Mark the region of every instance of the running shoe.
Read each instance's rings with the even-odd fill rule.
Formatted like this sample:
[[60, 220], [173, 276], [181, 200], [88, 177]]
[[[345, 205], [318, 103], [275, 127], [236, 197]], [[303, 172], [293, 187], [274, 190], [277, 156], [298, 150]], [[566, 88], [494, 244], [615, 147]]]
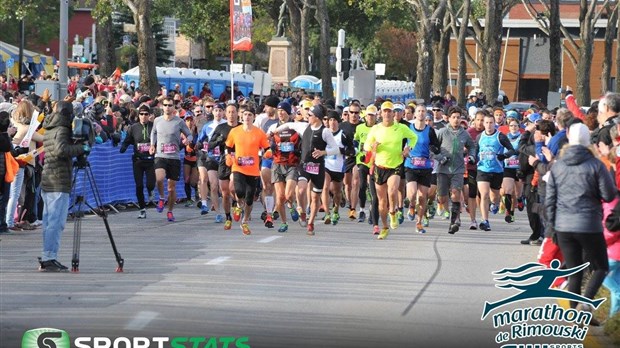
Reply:
[[224, 215], [220, 214], [217, 214], [215, 218], [215, 223], [223, 223], [225, 219], [224, 220]]
[[428, 206], [428, 211], [427, 211], [429, 219], [433, 219], [437, 211], [436, 204], [436, 202], [431, 202], [433, 203]]
[[224, 224], [224, 230], [230, 230], [232, 227], [232, 221], [230, 220], [226, 220]]
[[277, 210], [273, 212], [272, 215], [273, 220], [278, 220], [279, 216], [279, 212]]
[[449, 227], [448, 233], [451, 234], [452, 234], [456, 233], [459, 229], [459, 224], [458, 226], [455, 222], [455, 224], [451, 224]]
[[307, 226], [307, 235], [312, 236], [316, 235], [315, 234], [314, 229], [314, 223], [308, 223]]
[[378, 225], [374, 225], [373, 230], [373, 235], [379, 235], [380, 231], [380, 229]]
[[156, 209], [158, 213], [162, 213], [163, 212], [165, 203], [163, 199], [159, 199], [158, 203], [157, 204]]
[[407, 215], [408, 220], [410, 221], [414, 221], [415, 219], [415, 209], [413, 208], [409, 208]]
[[170, 211], [168, 211], [167, 214], [167, 220], [170, 222], [174, 222], [175, 220], [173, 213]]
[[397, 229], [399, 225], [398, 218], [396, 213], [389, 213], [390, 225], [391, 228], [395, 230], [396, 229]]
[[484, 231], [491, 231], [490, 225], [488, 221], [489, 220], [484, 220], [479, 224], [479, 228]]
[[267, 216], [264, 223], [265, 227], [269, 228], [273, 228], [274, 226], [272, 218], [270, 214], [267, 214]]
[[246, 223], [242, 223], [241, 225], [242, 233], [245, 235], [250, 235], [251, 233], [251, 231], [248, 224]]
[[358, 219], [358, 223], [363, 223], [365, 221], [366, 217], [366, 215], [364, 211], [360, 211]]
[[338, 213], [339, 212], [333, 212], [331, 216], [331, 221], [332, 225], [337, 225], [340, 217]]
[[146, 209], [141, 209], [139, 214], [137, 218], [140, 219], [146, 219]]
[[281, 223], [278, 229], [278, 232], [283, 233], [288, 231], [288, 224], [286, 223]]
[[322, 219], [326, 225], [332, 224], [331, 223], [331, 218], [330, 214], [325, 214], [322, 218]]
[[478, 228], [478, 224], [476, 220], [472, 220], [470, 224], [470, 225], [469, 229], [472, 230], [477, 230]]
[[506, 212], [505, 205], [505, 196], [501, 196], [501, 198], [498, 213], [500, 214], [504, 214]]
[[517, 207], [519, 211], [523, 211], [525, 207], [525, 200], [523, 196], [522, 196], [517, 199]]
[[209, 213], [209, 207], [206, 205], [202, 205], [200, 209], [201, 209], [201, 215], [205, 215]]
[[349, 219], [352, 221], [356, 219], [357, 217], [356, 218], [356, 213], [354, 209], [350, 209], [349, 214]]
[[416, 226], [416, 232], [422, 234], [426, 233], [426, 229], [425, 231], [424, 227], [422, 223], [417, 223]]
[[319, 208], [319, 212], [325, 212], [326, 211], [323, 205], [322, 204]]
[[493, 215], [497, 214], [499, 210], [499, 206], [495, 205], [497, 204], [491, 203], [490, 206], [489, 210]]
[[186, 199], [186, 200], [184, 204], [185, 207], [190, 207], [194, 205], [196, 203], [190, 198]]
[[232, 208], [233, 212], [233, 218], [235, 222], [241, 221], [240, 220], [242, 212], [242, 209], [238, 207], [234, 207]]
[[263, 222], [265, 222], [266, 218], [268, 214], [267, 215], [267, 211], [264, 211], [262, 212], [260, 217]]
[[398, 209], [396, 213], [397, 218], [399, 225], [403, 223], [404, 221], [404, 217], [403, 213], [401, 209]]
[[440, 215], [444, 220], [448, 220], [450, 217], [450, 212], [446, 210], [447, 211], [443, 211]]
[[291, 218], [293, 222], [297, 222], [299, 218], [299, 214], [295, 208], [293, 207], [292, 206], [289, 210], [291, 217]]
[[389, 230], [388, 228], [384, 228], [383, 230], [382, 228], [377, 238], [378, 240], [382, 240], [386, 239], [389, 234]]
[[428, 227], [429, 225], [429, 219], [427, 217], [423, 217], [422, 220], [422, 224], [424, 227]]
[[65, 266], [61, 264], [61, 263], [54, 259], [55, 260], [41, 261], [39, 258], [39, 265], [40, 263], [39, 270], [41, 272], [69, 272], [68, 267]]
[[300, 216], [299, 220], [298, 220], [301, 227], [307, 227], [308, 225], [307, 218], [307, 214], [305, 213], [301, 213]]
[[507, 214], [505, 217], [505, 222], [510, 223], [514, 222], [515, 221], [514, 216], [515, 215]]

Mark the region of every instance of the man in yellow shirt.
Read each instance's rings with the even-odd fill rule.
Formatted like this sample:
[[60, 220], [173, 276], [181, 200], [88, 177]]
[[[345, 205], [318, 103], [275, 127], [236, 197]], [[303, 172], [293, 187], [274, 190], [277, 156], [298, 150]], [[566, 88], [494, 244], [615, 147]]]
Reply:
[[[398, 192], [400, 184], [400, 173], [404, 159], [408, 155], [409, 147], [403, 145], [403, 140], [410, 139], [409, 146], [413, 147], [417, 141], [417, 136], [412, 130], [405, 126], [394, 121], [394, 107], [392, 102], [386, 101], [381, 106], [382, 122], [372, 127], [368, 135], [367, 140], [364, 145], [364, 151], [375, 151], [374, 160], [374, 173], [375, 185], [379, 202], [379, 213], [383, 226], [377, 238], [381, 240], [387, 238], [389, 232], [389, 228], [396, 229], [399, 224], [396, 214], [398, 203]], [[389, 208], [390, 222], [389, 227], [387, 220], [388, 210]]]

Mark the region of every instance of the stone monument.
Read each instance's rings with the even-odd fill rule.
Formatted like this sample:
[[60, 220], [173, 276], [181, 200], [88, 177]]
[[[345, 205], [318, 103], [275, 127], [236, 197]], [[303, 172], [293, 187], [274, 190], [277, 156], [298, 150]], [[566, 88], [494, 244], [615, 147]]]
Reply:
[[290, 78], [292, 44], [286, 37], [286, 30], [288, 18], [288, 11], [285, 0], [280, 7], [278, 25], [277, 23], [276, 34], [267, 44], [270, 52], [269, 57], [269, 67], [268, 72], [271, 74], [273, 83], [283, 83], [284, 85], [288, 85]]

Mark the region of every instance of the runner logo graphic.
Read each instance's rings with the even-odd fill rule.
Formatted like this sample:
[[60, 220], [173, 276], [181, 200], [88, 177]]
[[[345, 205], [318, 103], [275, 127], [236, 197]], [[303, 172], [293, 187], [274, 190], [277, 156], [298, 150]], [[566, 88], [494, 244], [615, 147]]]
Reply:
[[[569, 269], [559, 269], [560, 265], [560, 261], [555, 259], [551, 262], [550, 269], [539, 263], [528, 263], [515, 268], [505, 268], [493, 273], [495, 275], [502, 276], [494, 279], [500, 284], [494, 285], [498, 288], [505, 289], [514, 288], [520, 290], [520, 293], [511, 296], [493, 303], [485, 302], [482, 320], [494, 309], [508, 304], [530, 299], [563, 299], [588, 304], [596, 308], [605, 300], [604, 298], [592, 300], [580, 295], [560, 289], [552, 288], [555, 279], [559, 277], [567, 277], [581, 271], [589, 266], [589, 262]], [[527, 283], [523, 283], [534, 278], [540, 278], [536, 281]]]
[[25, 332], [22, 338], [22, 348], [70, 348], [70, 338], [66, 331], [52, 328], [39, 328], [37, 329], [33, 329]]

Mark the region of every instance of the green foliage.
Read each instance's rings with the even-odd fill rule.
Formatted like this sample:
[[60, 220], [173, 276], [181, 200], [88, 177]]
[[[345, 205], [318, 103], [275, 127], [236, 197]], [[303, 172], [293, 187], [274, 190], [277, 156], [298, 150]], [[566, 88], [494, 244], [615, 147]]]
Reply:
[[472, 0], [471, 3], [471, 14], [470, 18], [477, 19], [484, 19], [486, 14], [486, 2], [483, 0]]
[[[113, 27], [113, 39], [115, 43], [114, 46], [123, 48], [123, 35], [129, 35], [130, 39], [131, 45], [137, 47], [138, 43], [138, 39], [136, 33], [125, 33], [123, 30], [123, 23], [134, 24], [134, 20], [130, 10], [126, 7], [118, 7], [117, 10], [112, 17], [114, 22]], [[156, 22], [157, 17], [152, 17], [152, 31], [154, 36], [156, 60], [156, 65], [164, 65], [172, 62], [171, 57], [174, 53], [166, 48], [167, 35], [165, 33], [163, 29], [163, 18]], [[137, 52], [138, 51], [133, 52], [136, 57], [133, 57], [131, 61], [137, 64]], [[124, 52], [127, 54], [132, 51], [128, 49], [121, 49], [120, 53]]]
[[[35, 0], [26, 2], [23, 4], [18, 0], [0, 0], [0, 29], [2, 32], [2, 40], [14, 45], [19, 45], [19, 31], [21, 18], [24, 19], [26, 46], [31, 47], [34, 45], [47, 45], [51, 39], [58, 37], [59, 27], [60, 6], [58, 1]], [[71, 17], [72, 11], [70, 6], [69, 14]]]

